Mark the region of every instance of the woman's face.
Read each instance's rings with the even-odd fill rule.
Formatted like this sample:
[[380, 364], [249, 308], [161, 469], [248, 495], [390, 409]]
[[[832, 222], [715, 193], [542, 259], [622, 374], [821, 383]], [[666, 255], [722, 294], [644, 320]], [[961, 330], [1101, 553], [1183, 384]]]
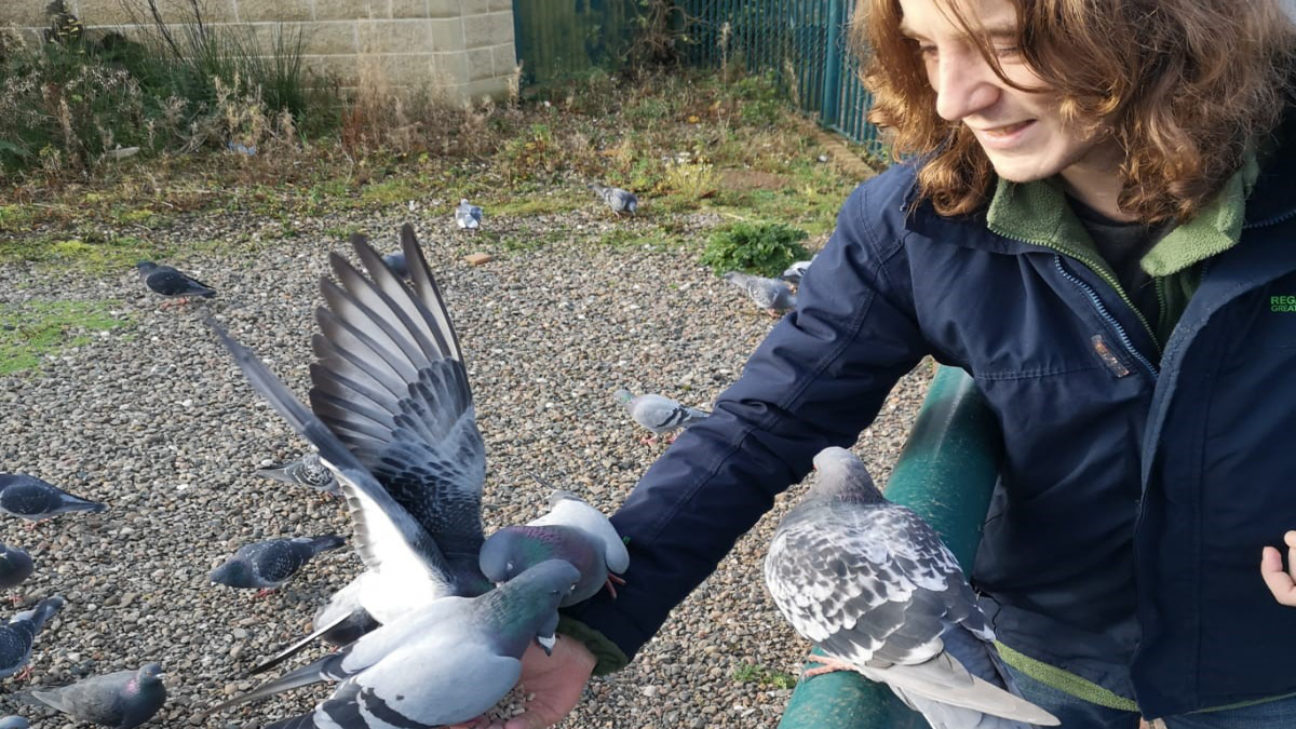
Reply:
[[1106, 176], [1114, 180], [1116, 163], [1111, 144], [1100, 144], [1092, 129], [1077, 129], [1064, 123], [1058, 108], [1058, 99], [1026, 64], [1016, 44], [1016, 13], [1010, 0], [954, 0], [974, 28], [983, 28], [1007, 78], [1031, 91], [1014, 88], [998, 76], [955, 17], [937, 0], [899, 0], [902, 11], [901, 31], [918, 44], [930, 84], [937, 94], [936, 111], [942, 118], [968, 126], [1000, 177], [1020, 183], [1060, 175], [1074, 185], [1079, 177]]

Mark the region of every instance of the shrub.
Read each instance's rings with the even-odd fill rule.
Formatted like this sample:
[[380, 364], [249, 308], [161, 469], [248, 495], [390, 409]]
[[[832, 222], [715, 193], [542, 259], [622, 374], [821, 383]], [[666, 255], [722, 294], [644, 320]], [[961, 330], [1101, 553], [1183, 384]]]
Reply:
[[807, 237], [807, 231], [777, 223], [754, 223], [740, 222], [719, 229], [711, 235], [701, 257], [702, 263], [710, 267], [718, 274], [731, 270], [736, 270], [768, 276], [777, 276], [793, 262], [808, 259], [811, 255], [799, 242]]

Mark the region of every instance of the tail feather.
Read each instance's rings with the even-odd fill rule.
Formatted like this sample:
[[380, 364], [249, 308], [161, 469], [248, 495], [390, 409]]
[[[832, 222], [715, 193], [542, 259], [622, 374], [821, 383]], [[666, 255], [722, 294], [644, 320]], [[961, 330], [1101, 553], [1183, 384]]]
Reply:
[[313, 539], [310, 543], [311, 550], [313, 555], [317, 555], [323, 552], [333, 550], [341, 547], [345, 545], [346, 541], [344, 537], [337, 535], [325, 535]]
[[280, 650], [272, 656], [258, 664], [248, 671], [248, 675], [253, 675], [263, 673], [287, 660], [344, 623], [353, 618], [353, 614], [344, 614], [329, 623], [318, 627], [309, 634]]

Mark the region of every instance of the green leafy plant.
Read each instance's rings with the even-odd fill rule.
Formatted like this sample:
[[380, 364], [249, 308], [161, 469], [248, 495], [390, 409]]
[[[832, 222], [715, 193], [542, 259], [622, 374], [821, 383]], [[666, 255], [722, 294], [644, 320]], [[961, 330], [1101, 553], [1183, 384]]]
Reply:
[[718, 274], [731, 270], [737, 270], [768, 276], [776, 276], [794, 261], [809, 259], [810, 253], [798, 242], [808, 237], [806, 231], [779, 223], [755, 223], [741, 222], [720, 228], [710, 236], [701, 256], [702, 263], [710, 267]]
[[790, 689], [795, 687], [797, 680], [792, 674], [782, 671], [776, 671], [760, 664], [742, 663], [734, 670], [732, 676], [735, 681], [741, 683], [755, 683], [761, 686], [783, 689]]

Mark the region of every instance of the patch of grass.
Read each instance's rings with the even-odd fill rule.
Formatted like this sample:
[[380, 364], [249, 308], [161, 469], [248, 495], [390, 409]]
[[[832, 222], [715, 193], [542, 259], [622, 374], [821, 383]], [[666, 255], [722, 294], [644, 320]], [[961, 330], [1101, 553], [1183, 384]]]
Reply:
[[20, 304], [0, 304], [0, 354], [0, 375], [9, 375], [37, 367], [42, 357], [67, 347], [84, 345], [90, 341], [95, 332], [109, 331], [130, 324], [130, 318], [124, 313], [112, 313], [123, 303], [116, 300], [84, 301], [45, 300], [24, 302]]
[[718, 274], [732, 270], [742, 271], [772, 277], [777, 276], [794, 261], [810, 259], [810, 254], [799, 242], [807, 237], [806, 231], [777, 223], [751, 223], [741, 222], [722, 227], [711, 235], [702, 254], [701, 262], [710, 267]]
[[790, 673], [782, 671], [776, 671], [759, 664], [742, 663], [733, 671], [732, 678], [739, 683], [755, 683], [761, 686], [782, 689], [790, 689], [795, 687], [797, 683], [796, 677]]
[[591, 205], [594, 201], [593, 195], [581, 194], [574, 191], [562, 191], [561, 193], [527, 197], [513, 197], [488, 204], [485, 210], [486, 216], [507, 216], [524, 217], [534, 215], [556, 214], [568, 212]]
[[92, 273], [101, 273], [128, 268], [140, 260], [159, 256], [165, 252], [165, 247], [135, 237], [86, 231], [75, 237], [48, 236], [25, 239], [0, 240], [0, 263], [23, 261], [45, 263], [56, 263], [61, 267], [68, 267]]

